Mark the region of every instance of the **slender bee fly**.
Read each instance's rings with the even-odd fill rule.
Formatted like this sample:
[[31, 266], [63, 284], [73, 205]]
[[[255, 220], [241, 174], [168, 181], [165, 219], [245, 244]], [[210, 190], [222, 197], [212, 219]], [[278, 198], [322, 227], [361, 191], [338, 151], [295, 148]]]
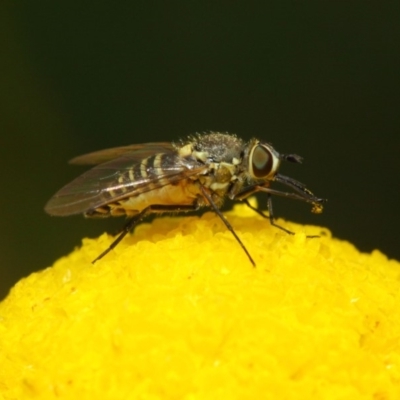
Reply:
[[[74, 164], [86, 164], [95, 166], [65, 186], [52, 197], [44, 208], [47, 213], [56, 216], [65, 216], [82, 213], [87, 217], [105, 217], [126, 215], [129, 219], [118, 236], [107, 249], [96, 258], [93, 263], [100, 259], [115, 247], [146, 215], [158, 213], [195, 211], [203, 207], [209, 207], [215, 211], [240, 245], [254, 266], [255, 262], [227, 219], [220, 210], [225, 198], [241, 201], [264, 217], [269, 219], [271, 224], [289, 234], [294, 233], [275, 223], [272, 206], [272, 194], [306, 202], [312, 205], [312, 212], [321, 214], [325, 200], [317, 197], [300, 182], [278, 173], [279, 166], [282, 160], [298, 163], [302, 163], [302, 158], [294, 154], [280, 154], [269, 144], [255, 139], [245, 142], [236, 136], [228, 133], [211, 132], [192, 136], [177, 144], [165, 142], [140, 144], [114, 148], [95, 152], [74, 158], [70, 162]], [[268, 215], [252, 206], [247, 199], [251, 195], [258, 192], [265, 192], [267, 196]], [[289, 192], [276, 190], [270, 187], [272, 182], [282, 183], [290, 188]]]

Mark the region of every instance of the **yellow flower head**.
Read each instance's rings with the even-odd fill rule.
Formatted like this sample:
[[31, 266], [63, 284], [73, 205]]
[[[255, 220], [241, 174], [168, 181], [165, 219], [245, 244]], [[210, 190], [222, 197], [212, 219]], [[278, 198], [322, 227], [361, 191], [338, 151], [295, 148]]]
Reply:
[[[20, 281], [0, 305], [0, 399], [191, 399], [400, 399], [400, 264], [375, 251], [371, 254], [360, 253], [349, 243], [333, 239], [325, 228], [278, 222], [297, 234], [292, 236], [270, 226], [268, 222], [239, 205], [234, 211], [226, 215], [257, 264], [255, 269], [239, 245], [217, 216], [207, 212], [203, 217], [159, 218], [152, 223], [142, 225], [95, 265], [90, 263], [113, 241], [106, 233], [95, 240], [84, 239], [82, 247], [56, 262], [53, 266]], [[305, 235], [321, 235], [309, 240]]]

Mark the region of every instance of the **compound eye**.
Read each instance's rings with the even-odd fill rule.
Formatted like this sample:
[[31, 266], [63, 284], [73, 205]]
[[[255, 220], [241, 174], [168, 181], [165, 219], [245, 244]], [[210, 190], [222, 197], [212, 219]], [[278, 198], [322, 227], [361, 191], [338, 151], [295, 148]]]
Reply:
[[250, 160], [251, 160], [251, 174], [256, 178], [264, 178], [268, 177], [271, 173], [274, 167], [275, 162], [274, 156], [269, 149], [261, 145], [256, 145], [253, 149]]

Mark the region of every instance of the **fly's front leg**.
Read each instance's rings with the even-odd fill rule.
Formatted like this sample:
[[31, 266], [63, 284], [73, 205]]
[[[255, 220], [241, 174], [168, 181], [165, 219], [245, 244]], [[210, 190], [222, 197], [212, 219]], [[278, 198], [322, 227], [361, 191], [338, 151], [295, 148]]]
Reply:
[[248, 197], [255, 193], [259, 192], [261, 187], [259, 185], [255, 185], [244, 189], [235, 196], [234, 200], [240, 200], [244, 203], [250, 208], [256, 212], [262, 217], [270, 220], [270, 224], [282, 230], [288, 234], [294, 235], [295, 233], [275, 223], [275, 218], [274, 218], [272, 202], [272, 197], [270, 193], [267, 193], [267, 203], [268, 215], [264, 214], [261, 210], [251, 205], [249, 201], [248, 202]]
[[[272, 225], [274, 225], [273, 217], [271, 213], [270, 203], [267, 204], [269, 215], [264, 214], [264, 212], [253, 206], [252, 206], [248, 200], [248, 197], [260, 191], [259, 189], [259, 185], [253, 185], [248, 187], [247, 187], [236, 193], [235, 187], [233, 187], [233, 189], [231, 193], [230, 194], [230, 198], [233, 200], [237, 200], [241, 201], [254, 211], [264, 218], [270, 219]], [[272, 217], [272, 222], [271, 219], [271, 215]]]
[[269, 215], [264, 214], [263, 211], [260, 210], [250, 204], [247, 198], [243, 199], [242, 202], [243, 202], [250, 208], [256, 212], [264, 218], [269, 219], [271, 225], [282, 230], [288, 234], [294, 235], [295, 233], [275, 223], [275, 218], [273, 214], [272, 201], [272, 196], [269, 194], [267, 194], [267, 206]]
[[117, 246], [126, 235], [145, 217], [150, 214], [155, 213], [174, 212], [197, 211], [198, 207], [197, 203], [192, 205], [152, 205], [146, 208], [136, 215], [129, 219], [115, 240], [111, 244], [108, 248], [92, 261], [92, 265], [93, 264], [102, 258]]
[[[295, 193], [277, 191], [266, 186], [257, 185], [253, 185], [246, 188], [241, 191], [233, 196], [233, 200], [239, 200], [243, 202], [250, 208], [256, 212], [264, 218], [266, 218], [270, 220], [271, 225], [276, 227], [293, 236], [295, 233], [275, 223], [275, 218], [273, 213], [272, 198], [272, 194], [278, 195], [284, 197], [290, 198], [298, 200], [309, 201], [308, 199]], [[263, 212], [250, 204], [248, 200], [248, 197], [260, 191], [267, 192], [267, 206], [269, 215], [264, 214]], [[312, 238], [319, 237], [318, 235], [307, 235], [306, 238]]]

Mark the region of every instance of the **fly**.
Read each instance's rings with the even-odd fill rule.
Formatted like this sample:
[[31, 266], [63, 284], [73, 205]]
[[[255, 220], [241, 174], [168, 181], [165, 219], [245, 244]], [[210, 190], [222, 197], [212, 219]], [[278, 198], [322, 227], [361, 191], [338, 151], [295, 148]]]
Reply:
[[[302, 163], [302, 158], [294, 154], [280, 154], [269, 144], [252, 138], [248, 143], [233, 134], [214, 132], [191, 136], [177, 144], [165, 142], [140, 144], [114, 148], [95, 152], [74, 158], [70, 162], [74, 164], [96, 165], [65, 186], [52, 197], [44, 208], [49, 215], [66, 216], [83, 213], [85, 217], [104, 217], [125, 215], [129, 218], [119, 235], [106, 250], [95, 259], [93, 264], [111, 251], [146, 215], [159, 213], [195, 211], [203, 207], [209, 207], [214, 210], [245, 252], [254, 267], [255, 262], [227, 219], [220, 210], [226, 198], [243, 202], [263, 217], [269, 219], [271, 224], [289, 234], [294, 233], [275, 223], [272, 205], [272, 196], [275, 195], [303, 201], [311, 204], [313, 213], [321, 213], [326, 200], [317, 197], [301, 183], [278, 172], [282, 160], [298, 163]], [[268, 215], [252, 206], [248, 201], [248, 197], [258, 192], [266, 192]], [[272, 182], [282, 183], [292, 190], [287, 192], [270, 188]]]

